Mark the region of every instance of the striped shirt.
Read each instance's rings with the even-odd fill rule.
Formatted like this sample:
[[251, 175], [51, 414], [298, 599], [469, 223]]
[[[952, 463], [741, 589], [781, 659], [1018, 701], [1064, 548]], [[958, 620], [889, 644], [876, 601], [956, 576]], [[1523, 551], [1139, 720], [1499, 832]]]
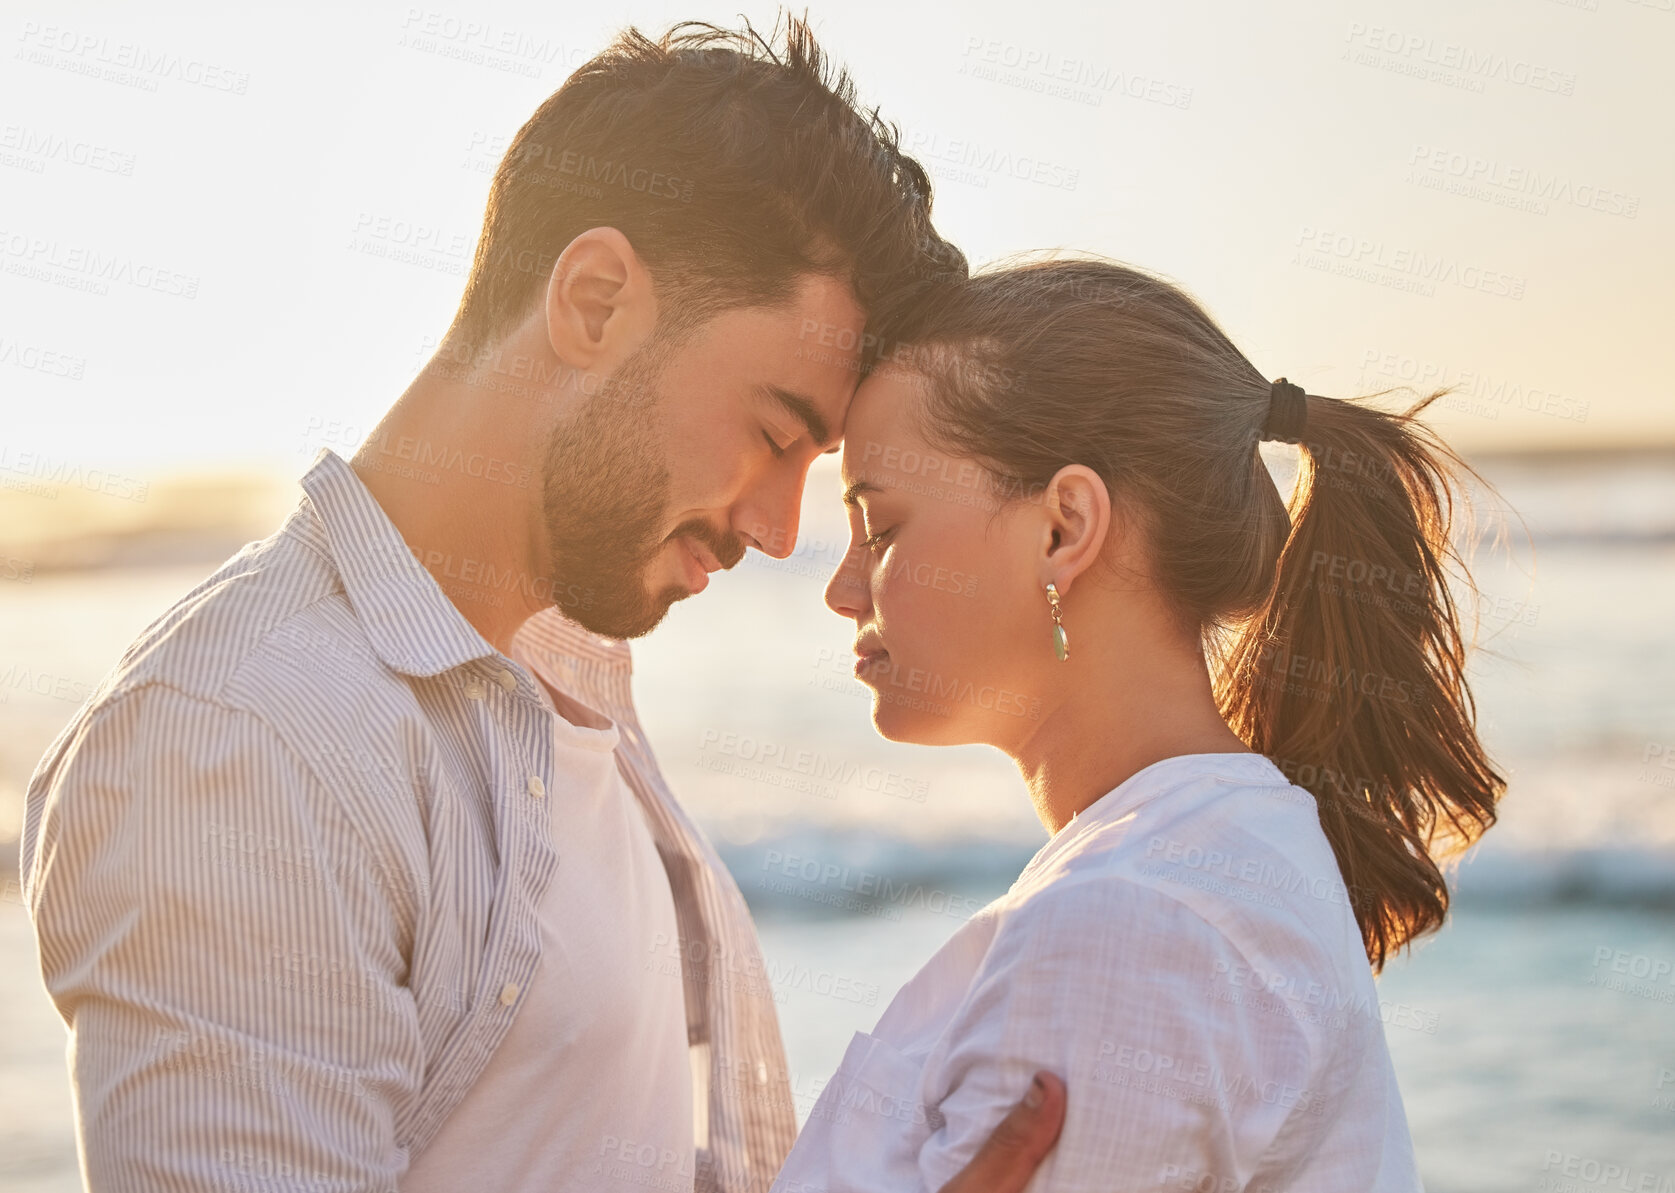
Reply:
[[773, 1179], [796, 1134], [788, 1074], [760, 948], [738, 887], [663, 781], [632, 706], [628, 644], [591, 635], [549, 608], [522, 626], [507, 657], [491, 647], [440, 589], [346, 461], [324, 448], [301, 482], [305, 495], [275, 536], [249, 545], [145, 629], [49, 748], [28, 786], [20, 864], [48, 991], [69, 1027], [83, 1176], [95, 1190], [390, 1190], [479, 1076], [513, 1021], [540, 960], [539, 902], [563, 855], [541, 795], [553, 779], [554, 733], [541, 681], [610, 716], [622, 730], [617, 763], [644, 812], [673, 892], [695, 1085], [695, 1189], [761, 1193]]

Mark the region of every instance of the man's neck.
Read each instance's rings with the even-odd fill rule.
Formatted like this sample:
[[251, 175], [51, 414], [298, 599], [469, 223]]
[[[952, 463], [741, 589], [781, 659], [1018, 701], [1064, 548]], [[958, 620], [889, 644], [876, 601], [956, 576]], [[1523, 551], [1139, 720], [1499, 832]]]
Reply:
[[514, 635], [528, 617], [548, 606], [542, 526], [542, 453], [552, 402], [532, 393], [519, 399], [492, 392], [478, 378], [457, 376], [463, 368], [433, 361], [389, 410], [350, 463], [413, 552], [466, 619], [494, 648], [507, 655]]

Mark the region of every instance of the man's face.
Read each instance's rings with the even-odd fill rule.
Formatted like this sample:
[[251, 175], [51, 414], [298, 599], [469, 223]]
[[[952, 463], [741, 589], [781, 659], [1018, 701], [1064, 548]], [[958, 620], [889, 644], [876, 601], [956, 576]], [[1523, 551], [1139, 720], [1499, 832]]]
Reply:
[[634, 353], [595, 395], [551, 432], [544, 462], [544, 511], [556, 590], [591, 593], [591, 603], [563, 611], [593, 632], [616, 638], [638, 637], [658, 625], [672, 603], [705, 588], [709, 571], [735, 566], [749, 545], [782, 559], [794, 549], [803, 485], [814, 457], [836, 448], [858, 373], [864, 315], [842, 281], [813, 275], [804, 278], [792, 302], [773, 308], [745, 308], [722, 312], [673, 346], [658, 332]]

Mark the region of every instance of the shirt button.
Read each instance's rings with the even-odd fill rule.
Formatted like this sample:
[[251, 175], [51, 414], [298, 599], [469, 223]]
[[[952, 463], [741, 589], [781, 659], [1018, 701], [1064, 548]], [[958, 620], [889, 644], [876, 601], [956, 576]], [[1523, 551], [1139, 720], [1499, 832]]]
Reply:
[[514, 692], [517, 686], [517, 679], [509, 669], [501, 669], [495, 677], [502, 689], [509, 693]]
[[545, 787], [543, 782], [539, 775], [529, 775], [526, 786], [529, 794], [534, 797], [539, 798], [545, 796]]
[[465, 688], [465, 694], [469, 699], [479, 701], [485, 698], [486, 690], [485, 685], [478, 679], [474, 677], [467, 681]]
[[510, 1007], [516, 1002], [520, 992], [517, 984], [508, 982], [503, 986], [498, 999], [502, 1005]]

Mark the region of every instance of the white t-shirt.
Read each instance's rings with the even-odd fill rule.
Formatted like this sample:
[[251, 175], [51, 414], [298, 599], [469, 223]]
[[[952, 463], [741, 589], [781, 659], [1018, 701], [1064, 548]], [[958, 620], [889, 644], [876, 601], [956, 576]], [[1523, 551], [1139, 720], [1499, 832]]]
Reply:
[[1088, 807], [1043, 845], [1008, 893], [968, 921], [897, 994], [871, 1033], [858, 1033], [819, 1098], [774, 1187], [774, 1193], [936, 1190], [964, 1166], [1042, 1068], [1066, 1079], [1069, 1108], [1060, 1140], [1028, 1186], [1029, 1191], [1246, 1190], [1252, 1193], [1380, 1193], [1421, 1189], [1370, 970], [1338, 868], [1310, 797], [1260, 754], [1200, 754], [1170, 758], [1147, 767]]
[[485, 1070], [400, 1181], [403, 1193], [519, 1193], [524, 1190], [643, 1191], [650, 1183], [663, 1193], [692, 1188], [694, 1169], [693, 1097], [684, 994], [678, 960], [676, 916], [668, 879], [640, 807], [617, 769], [618, 726], [595, 713], [603, 729], [580, 727], [555, 714], [555, 781], [546, 793], [559, 862], [540, 905], [541, 962], [529, 990], [507, 994], [524, 1001]]

